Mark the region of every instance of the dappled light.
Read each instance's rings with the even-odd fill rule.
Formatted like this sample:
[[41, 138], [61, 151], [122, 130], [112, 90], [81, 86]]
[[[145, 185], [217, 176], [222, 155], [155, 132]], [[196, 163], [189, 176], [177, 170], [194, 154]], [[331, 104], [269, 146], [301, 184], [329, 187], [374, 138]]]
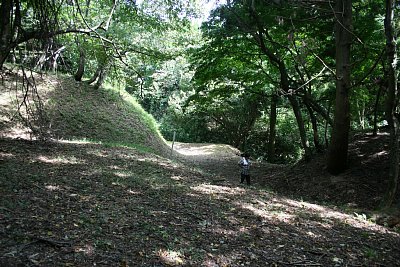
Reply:
[[289, 223], [295, 218], [295, 215], [286, 213], [285, 211], [279, 211], [277, 212], [273, 210], [263, 209], [258, 208], [253, 205], [249, 204], [244, 204], [236, 203], [239, 204], [241, 208], [246, 209], [252, 212], [256, 215], [264, 219], [270, 219], [270, 220], [274, 219], [278, 220], [282, 222]]
[[141, 193], [141, 192], [130, 189], [127, 190], [128, 194], [133, 195], [140, 195]]
[[50, 191], [58, 191], [62, 190], [60, 186], [58, 185], [46, 185], [45, 188]]
[[205, 155], [209, 155], [213, 153], [212, 150], [209, 150], [213, 147], [209, 146], [208, 146], [209, 149], [206, 148], [208, 147], [198, 147], [185, 149], [179, 149], [179, 153], [184, 154], [182, 155], [192, 156]]
[[245, 190], [242, 188], [234, 188], [230, 187], [213, 185], [207, 184], [203, 184], [193, 187], [191, 187], [191, 189], [199, 193], [210, 195], [215, 195], [219, 194], [228, 195], [241, 195], [245, 193]]
[[161, 249], [157, 252], [157, 254], [160, 258], [161, 262], [169, 266], [180, 266], [184, 265], [186, 261], [185, 260], [184, 256], [179, 252], [171, 250], [167, 250]]
[[97, 142], [84, 139], [78, 139], [80, 140], [76, 139], [69, 140], [59, 139], [61, 140], [57, 140], [57, 142], [68, 144], [84, 144], [82, 145], [87, 144], [101, 144], [101, 142]]
[[84, 253], [86, 255], [90, 256], [94, 254], [95, 253], [95, 249], [92, 245], [88, 244], [81, 246], [76, 246], [74, 249], [74, 251], [80, 253]]
[[89, 154], [99, 157], [103, 157], [105, 158], [109, 156], [106, 152], [99, 149], [95, 149], [97, 150], [93, 150], [86, 152]]
[[0, 152], [0, 157], [3, 158], [11, 158], [15, 156], [11, 153], [6, 153]]
[[51, 158], [44, 156], [40, 156], [36, 158], [38, 159], [36, 160], [41, 161], [45, 163], [58, 164], [85, 164], [85, 162], [83, 160], [75, 158], [76, 157], [70, 157], [68, 158], [60, 156], [55, 158]]
[[125, 178], [132, 177], [133, 175], [133, 173], [129, 172], [114, 172], [114, 175], [121, 178]]
[[[23, 250], [20, 254], [37, 249], [46, 255], [42, 259], [51, 259], [54, 247], [73, 251], [74, 258], [81, 263], [95, 257], [112, 265], [120, 265], [122, 258], [138, 267], [151, 261], [170, 266], [203, 265], [262, 266], [266, 264], [302, 262], [331, 266], [335, 257], [349, 263], [369, 262], [364, 256], [366, 248], [373, 248], [373, 252], [383, 259], [387, 257], [385, 244], [397, 245], [400, 238], [398, 234], [371, 223], [363, 217], [317, 204], [281, 196], [258, 185], [260, 177], [252, 177], [253, 186], [240, 185], [236, 164], [236, 154], [224, 162], [214, 161], [206, 157], [198, 159], [196, 169], [186, 162], [176, 162], [148, 154], [144, 156], [132, 149], [124, 148], [109, 148], [95, 149], [92, 144], [74, 144], [68, 143], [45, 146], [32, 146], [31, 142], [24, 144], [12, 139], [5, 143], [2, 160], [13, 170], [1, 186], [6, 189], [0, 207], [8, 219], [16, 210], [20, 214], [29, 211], [30, 216], [16, 218], [17, 223], [5, 229], [12, 235], [22, 231], [30, 236], [42, 238], [38, 246], [28, 244], [29, 250]], [[28, 177], [16, 186], [5, 182], [12, 177], [25, 177], [25, 173], [35, 173], [39, 174]], [[21, 166], [21, 162], [36, 162], [25, 166], [30, 169], [21, 174], [15, 166]], [[60, 253], [59, 261], [69, 262], [69, 254]], [[264, 169], [255, 170], [255, 173], [272, 172], [267, 164]], [[7, 247], [0, 247], [3, 256], [12, 250]], [[337, 252], [342, 250], [354, 254], [353, 258]], [[22, 148], [28, 144], [30, 152], [27, 156]], [[214, 162], [215, 168], [210, 168], [210, 162]], [[9, 240], [15, 247], [20, 245]], [[115, 261], [112, 255], [118, 255]]]

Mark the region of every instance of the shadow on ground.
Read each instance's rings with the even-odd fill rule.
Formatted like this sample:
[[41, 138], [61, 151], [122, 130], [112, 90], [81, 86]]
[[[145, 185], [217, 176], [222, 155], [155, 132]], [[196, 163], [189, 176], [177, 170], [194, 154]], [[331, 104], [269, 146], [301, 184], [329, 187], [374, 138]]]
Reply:
[[22, 140], [0, 139], [0, 266], [10, 266], [150, 266], [374, 266], [378, 265], [393, 266], [400, 265], [400, 235], [371, 223], [360, 216], [349, 215], [337, 210], [318, 205], [286, 198], [258, 186], [248, 187], [239, 187], [236, 180], [237, 170], [230, 167], [235, 162], [218, 162], [219, 168], [204, 170], [206, 164], [202, 161], [195, 167], [187, 164], [195, 159], [184, 162], [169, 160], [127, 148], [108, 148], [94, 144], [26, 141]]

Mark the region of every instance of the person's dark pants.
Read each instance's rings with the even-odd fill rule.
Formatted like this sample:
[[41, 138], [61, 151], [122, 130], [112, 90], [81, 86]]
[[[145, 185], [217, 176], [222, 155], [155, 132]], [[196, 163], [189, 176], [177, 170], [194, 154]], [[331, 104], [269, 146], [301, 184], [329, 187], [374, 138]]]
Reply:
[[241, 183], [245, 182], [243, 181], [246, 180], [247, 185], [250, 185], [250, 175], [241, 174]]

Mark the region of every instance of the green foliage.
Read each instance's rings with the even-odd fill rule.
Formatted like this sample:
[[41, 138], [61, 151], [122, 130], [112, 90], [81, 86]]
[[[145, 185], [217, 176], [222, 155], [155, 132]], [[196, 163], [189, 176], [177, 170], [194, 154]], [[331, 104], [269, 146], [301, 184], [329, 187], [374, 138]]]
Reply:
[[[114, 87], [123, 88], [136, 98], [140, 105], [156, 119], [164, 136], [171, 138], [174, 131], [178, 133], [178, 140], [190, 142], [222, 142], [231, 144], [241, 149], [252, 150], [255, 155], [265, 158], [268, 145], [271, 96], [276, 93], [280, 96], [276, 138], [276, 157], [278, 162], [296, 161], [301, 155], [298, 127], [286, 96], [291, 95], [299, 102], [308, 140], [312, 145], [313, 135], [309, 110], [305, 108], [310, 102], [317, 121], [319, 138], [321, 142], [327, 118], [333, 114], [332, 106], [335, 95], [335, 43], [333, 29], [335, 20], [328, 2], [296, 4], [235, 0], [220, 4], [198, 30], [195, 20], [202, 11], [201, 1], [162, 0], [126, 1], [53, 1], [21, 1], [22, 28], [30, 31], [40, 29], [45, 33], [74, 28], [75, 32], [49, 38], [40, 38], [23, 43], [18, 49], [32, 55], [25, 60], [35, 66], [35, 57], [53, 58], [59, 64], [58, 69], [74, 74], [79, 67], [81, 54], [85, 57], [84, 81], [93, 77], [97, 70], [102, 69], [106, 82]], [[352, 30], [354, 37], [352, 67], [351, 113], [353, 130], [361, 130], [373, 127], [375, 112], [380, 123], [384, 117], [384, 92], [375, 106], [378, 90], [385, 87], [383, 21], [384, 9], [381, 1], [357, 1], [353, 2], [354, 13]], [[113, 143], [129, 129], [115, 129], [115, 119], [105, 115], [98, 116], [89, 108], [81, 107], [65, 120], [77, 127], [93, 127], [92, 138]], [[96, 120], [104, 122], [105, 129], [114, 131], [109, 141], [101, 134], [96, 122], [87, 120], [94, 115]], [[290, 90], [282, 91], [282, 66], [286, 67]], [[146, 124], [157, 132], [154, 119], [146, 119]], [[112, 92], [106, 98], [115, 102], [120, 93]], [[62, 48], [60, 57], [53, 57], [56, 51]], [[138, 133], [137, 140], [146, 140], [145, 136]], [[42, 69], [51, 66], [39, 64]], [[77, 101], [68, 96], [69, 102]], [[272, 57], [265, 51], [272, 51]]]
[[[274, 163], [290, 163], [297, 162], [302, 157], [303, 153], [300, 147], [298, 133], [299, 132], [292, 128], [295, 123], [294, 115], [287, 109], [282, 108], [279, 112], [278, 117], [279, 124], [278, 125], [275, 148], [275, 156]], [[269, 120], [268, 116], [265, 114], [257, 120], [246, 141], [246, 150], [260, 159], [264, 160], [268, 159], [268, 152]]]

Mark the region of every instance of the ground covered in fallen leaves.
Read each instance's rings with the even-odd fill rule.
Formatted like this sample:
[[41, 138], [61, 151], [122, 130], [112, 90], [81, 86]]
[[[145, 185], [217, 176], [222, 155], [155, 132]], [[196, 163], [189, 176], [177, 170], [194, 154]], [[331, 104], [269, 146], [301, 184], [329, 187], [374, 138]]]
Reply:
[[[239, 171], [236, 165], [238, 152], [227, 146], [208, 144], [198, 145], [176, 144], [175, 148], [181, 153], [173, 152], [173, 160], [123, 147], [107, 147], [100, 144], [72, 142], [44, 142], [2, 138], [0, 144], [0, 266], [400, 266], [400, 236], [397, 231], [374, 224], [365, 214], [347, 210], [351, 206], [364, 208], [355, 191], [349, 196], [360, 181], [342, 181], [351, 174], [336, 177], [322, 176], [323, 168], [317, 171], [310, 172], [308, 165], [284, 166], [254, 163], [252, 171], [252, 187], [239, 185]], [[332, 192], [342, 192], [343, 186], [348, 190], [337, 197], [331, 196]], [[367, 170], [365, 175], [372, 175], [371, 170]], [[360, 163], [365, 164], [371, 169], [372, 163]], [[311, 190], [309, 186], [315, 186], [317, 191]], [[313, 164], [323, 164], [316, 160]], [[337, 205], [342, 197], [342, 205]]]

